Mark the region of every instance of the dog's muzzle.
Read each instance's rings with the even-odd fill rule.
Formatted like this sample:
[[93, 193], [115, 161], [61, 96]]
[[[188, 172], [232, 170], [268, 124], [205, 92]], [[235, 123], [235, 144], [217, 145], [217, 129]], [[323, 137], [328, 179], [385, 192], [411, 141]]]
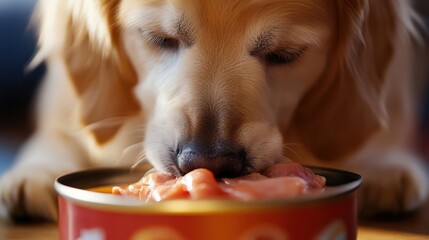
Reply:
[[199, 168], [205, 168], [213, 172], [216, 177], [236, 177], [245, 174], [247, 155], [245, 150], [238, 146], [225, 142], [206, 143], [202, 141], [194, 140], [178, 146], [176, 158], [177, 160], [177, 165], [182, 175]]

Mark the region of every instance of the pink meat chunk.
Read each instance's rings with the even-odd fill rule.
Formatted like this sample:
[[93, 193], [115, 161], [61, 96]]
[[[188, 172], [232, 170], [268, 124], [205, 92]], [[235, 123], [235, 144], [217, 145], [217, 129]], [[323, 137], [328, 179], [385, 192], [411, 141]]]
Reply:
[[127, 188], [114, 186], [111, 193], [115, 194], [129, 196], [137, 196], [141, 199], [147, 202], [159, 201], [171, 199], [230, 199], [247, 201], [251, 200], [274, 199], [281, 199], [299, 196], [310, 193], [316, 193], [324, 190], [326, 180], [323, 176], [316, 175], [309, 169], [302, 166], [296, 163], [280, 163], [272, 166], [259, 173], [253, 173], [237, 178], [230, 178], [216, 179], [212, 172], [206, 169], [197, 169], [190, 172], [182, 177], [177, 178], [167, 173], [159, 172], [153, 172], [143, 177], [138, 183], [131, 184]]

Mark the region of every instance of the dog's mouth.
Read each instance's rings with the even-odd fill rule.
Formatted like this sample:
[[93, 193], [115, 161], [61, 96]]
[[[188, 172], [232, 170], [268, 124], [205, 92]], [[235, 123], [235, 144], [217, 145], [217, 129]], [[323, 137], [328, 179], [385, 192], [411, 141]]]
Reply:
[[226, 141], [211, 143], [207, 143], [197, 140], [192, 140], [178, 145], [173, 157], [178, 174], [183, 176], [187, 173], [199, 168], [204, 168], [210, 170], [217, 178], [230, 177], [236, 177], [248, 174], [251, 168], [248, 154], [244, 148]]
[[160, 130], [159, 123], [155, 124], [150, 124], [147, 129], [144, 144], [144, 154], [146, 159], [158, 170], [170, 173], [178, 177], [182, 176], [196, 169], [203, 168], [212, 172], [216, 178], [233, 178], [238, 177], [262, 170], [281, 160], [282, 156], [283, 143], [281, 134], [276, 126], [267, 121], [256, 121], [239, 124], [236, 128], [230, 127], [230, 130], [218, 129], [206, 127], [201, 130], [183, 127], [191, 124], [183, 124], [177, 125], [177, 122], [162, 125], [170, 127], [165, 127]]
[[[227, 139], [219, 137], [209, 137], [203, 138], [195, 136], [187, 137], [172, 133], [159, 135], [155, 128], [153, 128], [145, 140], [145, 158], [158, 170], [167, 172], [178, 177], [182, 176], [196, 169], [203, 168], [212, 172], [216, 178], [231, 178], [238, 177], [262, 170], [280, 161], [284, 158], [282, 152], [283, 147], [281, 135], [274, 128], [261, 128], [262, 130], [255, 128], [246, 128], [247, 130], [240, 133], [243, 137], [235, 139]], [[161, 137], [162, 140], [152, 140]]]

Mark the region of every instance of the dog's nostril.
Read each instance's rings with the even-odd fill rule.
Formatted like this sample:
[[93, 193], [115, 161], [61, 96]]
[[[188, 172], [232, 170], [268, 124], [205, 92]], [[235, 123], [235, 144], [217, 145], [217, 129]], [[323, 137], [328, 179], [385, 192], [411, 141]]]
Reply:
[[195, 141], [191, 141], [180, 148], [177, 157], [177, 161], [180, 171], [184, 174], [199, 168], [205, 168], [210, 170], [218, 177], [235, 177], [243, 174], [246, 157], [245, 151], [230, 144], [222, 143], [206, 144]]

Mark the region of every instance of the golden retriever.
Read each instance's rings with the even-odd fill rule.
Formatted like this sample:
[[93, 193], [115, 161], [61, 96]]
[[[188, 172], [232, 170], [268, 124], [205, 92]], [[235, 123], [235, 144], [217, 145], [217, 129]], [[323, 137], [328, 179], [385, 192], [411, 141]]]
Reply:
[[41, 0], [36, 15], [39, 28], [39, 50], [32, 64], [45, 61], [48, 67], [37, 104], [37, 129], [24, 147], [17, 163], [2, 179], [0, 184], [0, 211], [3, 218], [29, 216], [55, 219], [57, 214], [55, 195], [52, 187], [54, 179], [62, 174], [95, 166], [130, 165], [147, 160], [157, 169], [179, 175], [201, 167], [210, 169], [218, 176], [236, 176], [263, 169], [279, 161], [291, 160], [306, 164], [347, 169], [361, 174], [365, 181], [360, 193], [361, 210], [365, 213], [396, 213], [416, 209], [428, 196], [428, 178], [411, 144], [414, 129], [413, 104], [413, 39], [418, 37], [415, 25], [417, 19], [409, 1], [400, 0], [113, 0]]

